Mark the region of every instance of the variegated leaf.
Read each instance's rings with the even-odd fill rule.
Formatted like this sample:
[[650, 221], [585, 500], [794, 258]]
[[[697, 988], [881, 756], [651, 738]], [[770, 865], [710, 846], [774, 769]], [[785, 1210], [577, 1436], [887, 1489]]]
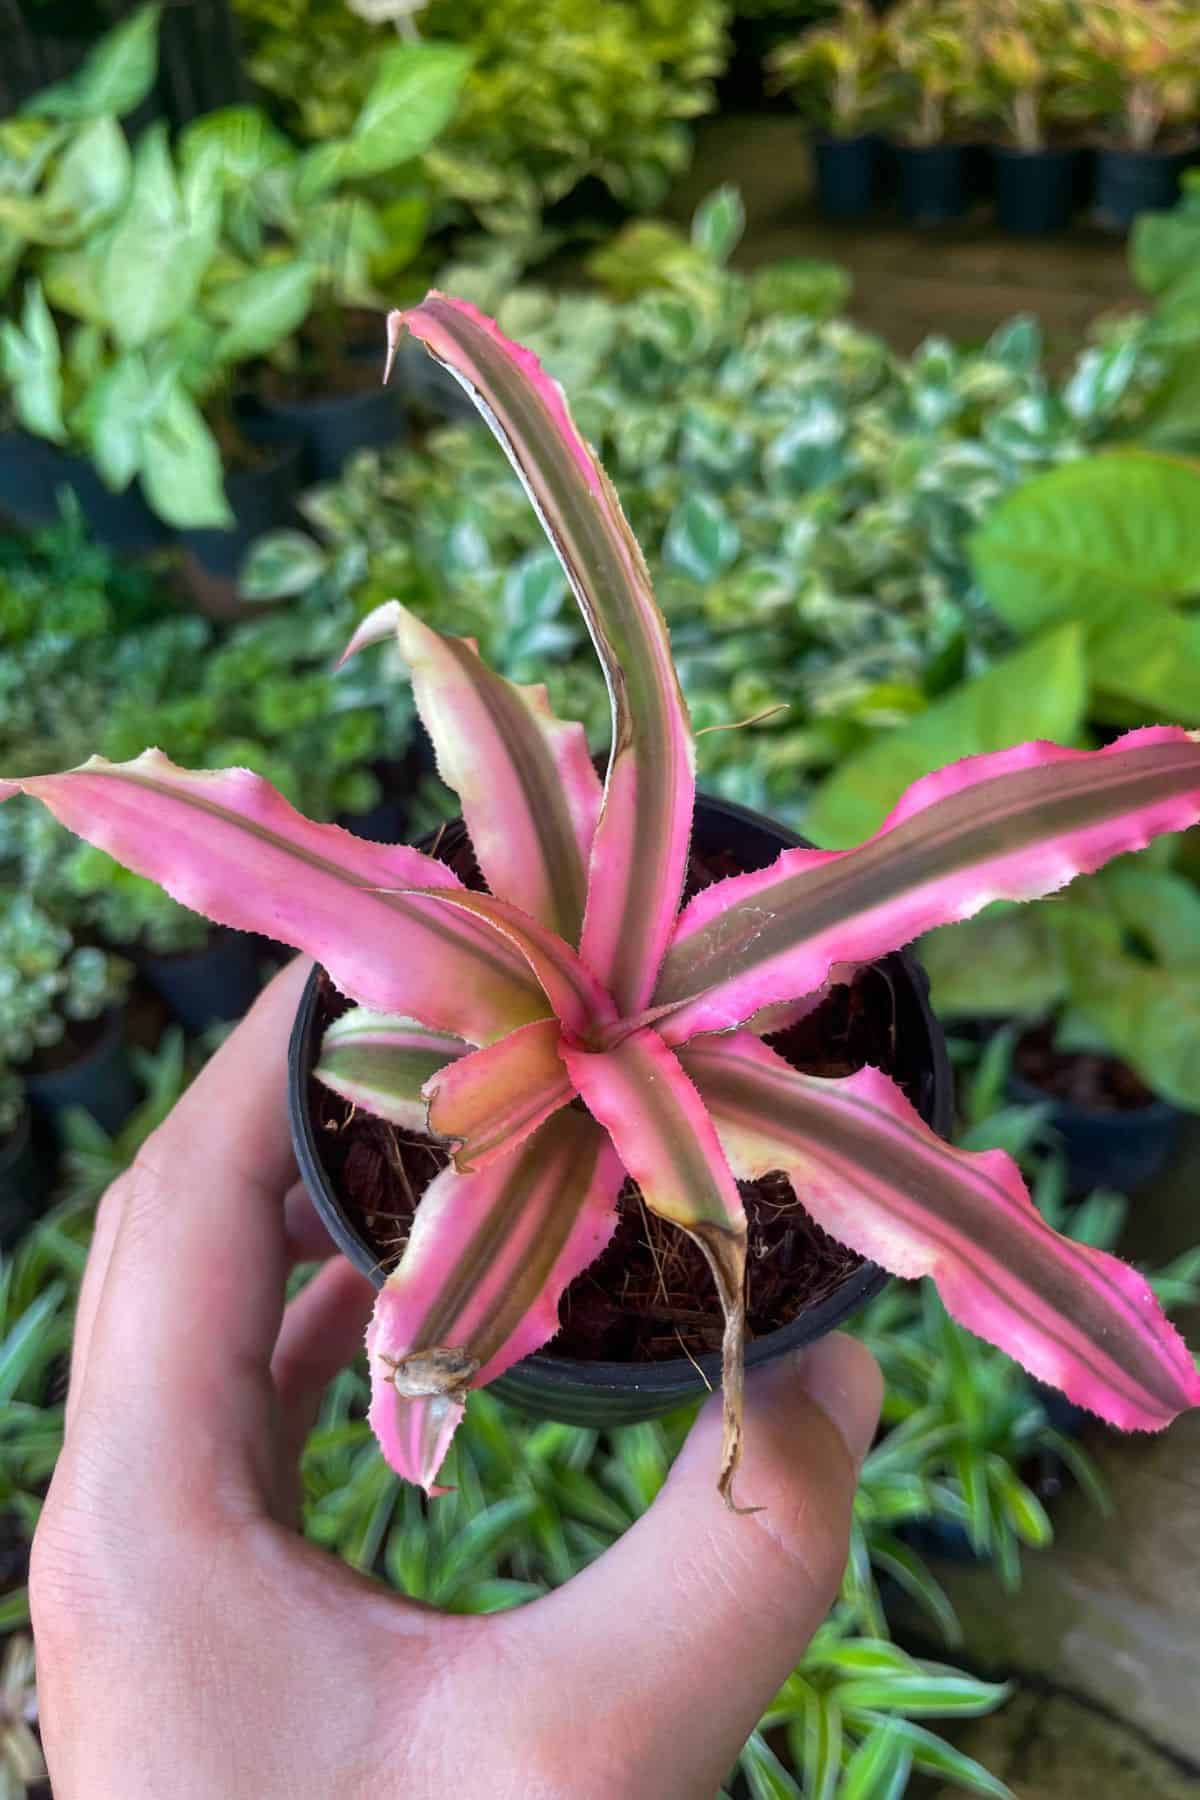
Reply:
[[679, 1043], [700, 1032], [727, 1030], [769, 1006], [819, 989], [836, 959], [866, 964], [937, 925], [968, 918], [996, 899], [1027, 900], [1053, 891], [1124, 852], [1140, 849], [1157, 834], [1185, 829], [1200, 818], [1200, 743], [1180, 728], [1156, 727], [1129, 733], [1101, 751], [1088, 753], [1039, 742], [964, 760], [914, 783], [876, 835], [857, 849], [839, 852], [787, 849], [769, 869], [730, 878], [702, 890], [683, 912], [654, 996], [656, 1008], [672, 1008], [659, 1027], [666, 1041]]
[[[405, 1016], [378, 1013], [356, 1006], [333, 1021], [326, 1029], [313, 1075], [327, 1087], [355, 1105], [408, 1131], [427, 1131], [428, 1102], [423, 1093], [426, 1082], [449, 1064], [466, 1056], [470, 1046], [457, 1037], [431, 1031]], [[537, 1025], [550, 1025], [557, 1036], [557, 1021], [539, 1021]]]
[[432, 1074], [427, 1084], [429, 1129], [455, 1146], [454, 1165], [462, 1173], [483, 1169], [498, 1157], [508, 1155], [546, 1118], [571, 1100], [575, 1090], [559, 1051], [561, 1028], [556, 1018], [522, 1027], [498, 1042]]
[[842, 1080], [801, 1075], [750, 1032], [699, 1039], [679, 1055], [709, 1109], [732, 1167], [741, 1179], [754, 1180], [771, 1169], [786, 1172], [807, 1212], [832, 1236], [901, 1277], [932, 1276], [949, 1311], [966, 1327], [1007, 1351], [1038, 1378], [1063, 1390], [1071, 1399], [1125, 1429], [1160, 1430], [1183, 1409], [1200, 1404], [1200, 1373], [1139, 1272], [1111, 1255], [1061, 1237], [1046, 1224], [1030, 1199], [1014, 1162], [1001, 1150], [970, 1154], [936, 1138], [892, 1081], [870, 1067]]
[[613, 708], [613, 742], [601, 816], [594, 839], [582, 952], [625, 1015], [646, 1007], [675, 919], [685, 876], [694, 800], [694, 750], [688, 717], [670, 654], [669, 637], [642, 556], [610, 483], [572, 421], [562, 392], [530, 352], [508, 341], [495, 324], [467, 304], [434, 292], [418, 308], [390, 315], [389, 332], [393, 352], [405, 328], [420, 340], [469, 393], [511, 460], [564, 567], [602, 662]]
[[463, 1410], [467, 1389], [485, 1384], [546, 1342], [559, 1329], [558, 1302], [564, 1288], [602, 1251], [612, 1233], [624, 1170], [602, 1131], [583, 1112], [567, 1108], [546, 1121], [513, 1154], [470, 1176], [445, 1169], [422, 1195], [403, 1257], [379, 1294], [367, 1338], [372, 1390], [369, 1419], [389, 1463], [399, 1473], [433, 1493], [436, 1475]]

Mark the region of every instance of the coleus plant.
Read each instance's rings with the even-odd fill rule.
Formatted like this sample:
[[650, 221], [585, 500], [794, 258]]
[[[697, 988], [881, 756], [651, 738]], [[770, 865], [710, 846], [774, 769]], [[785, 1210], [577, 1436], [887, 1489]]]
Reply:
[[561, 561], [603, 663], [612, 705], [612, 745], [602, 785], [580, 726], [553, 717], [543, 688], [518, 686], [488, 671], [471, 641], [440, 634], [394, 601], [364, 619], [345, 654], [395, 636], [444, 777], [455, 789], [487, 891], [470, 890], [448, 866], [414, 848], [373, 844], [300, 817], [266, 781], [245, 769], [187, 772], [152, 749], [122, 765], [95, 758], [72, 772], [0, 781], [0, 800], [21, 791], [41, 799], [61, 821], [223, 925], [264, 932], [316, 957], [354, 1006], [328, 1027], [315, 1073], [336, 1092], [402, 1128], [428, 1130], [453, 1152], [421, 1197], [404, 1253], [381, 1289], [368, 1335], [373, 1426], [391, 1465], [431, 1491], [469, 1388], [486, 1383], [555, 1334], [561, 1293], [609, 1241], [627, 1177], [651, 1209], [695, 1238], [710, 1264], [726, 1319], [721, 1489], [729, 1500], [740, 1450], [747, 1229], [738, 1184], [781, 1169], [815, 1220], [854, 1250], [903, 1276], [932, 1275], [951, 1313], [1081, 1403], [1123, 1428], [1158, 1429], [1200, 1398], [1198, 1369], [1139, 1274], [1115, 1258], [1059, 1237], [1040, 1217], [1006, 1154], [961, 1152], [939, 1140], [888, 1077], [871, 1067], [839, 1080], [799, 1074], [767, 1042], [784, 1008], [809, 1005], [832, 979], [997, 898], [1030, 899], [1200, 816], [1200, 744], [1180, 728], [1141, 729], [1092, 754], [1041, 742], [969, 759], [915, 783], [872, 839], [853, 851], [785, 850], [770, 867], [712, 883], [681, 909], [694, 805], [693, 738], [646, 565], [608, 481], [538, 361], [472, 308], [436, 293], [388, 322], [391, 354], [407, 329], [467, 388], [513, 463]]

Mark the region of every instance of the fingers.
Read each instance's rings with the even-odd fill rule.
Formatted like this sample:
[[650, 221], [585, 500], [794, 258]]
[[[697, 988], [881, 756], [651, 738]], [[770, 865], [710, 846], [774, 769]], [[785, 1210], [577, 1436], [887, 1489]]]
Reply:
[[[716, 1495], [720, 1429], [719, 1400], [706, 1407], [655, 1506], [607, 1553], [566, 1587], [512, 1620], [513, 1630], [534, 1637], [521, 1648], [562, 1670], [561, 1645], [569, 1642], [573, 1701], [556, 1688], [555, 1703], [569, 1716], [576, 1706], [617, 1734], [642, 1734], [636, 1753], [647, 1760], [647, 1791], [689, 1794], [715, 1791], [774, 1692], [797, 1661], [834, 1600], [846, 1558], [852, 1501], [859, 1463], [872, 1442], [883, 1388], [873, 1357], [855, 1340], [836, 1335], [748, 1380], [744, 1464], [738, 1480], [740, 1502], [762, 1508], [754, 1514], [732, 1515]], [[658, 1786], [650, 1776], [657, 1755], [671, 1777]]]
[[249, 1452], [257, 1470], [270, 1416], [269, 1366], [282, 1312], [288, 1253], [282, 1197], [294, 1172], [287, 1118], [286, 1055], [290, 1030], [309, 965], [298, 959], [274, 980], [150, 1139], [120, 1189], [108, 1261], [98, 1298], [93, 1281], [84, 1323], [76, 1417], [93, 1403], [107, 1430], [117, 1429], [161, 1468], [175, 1469], [183, 1480], [196, 1480], [196, 1458]]
[[284, 1197], [284, 1224], [288, 1258], [292, 1264], [325, 1260], [334, 1254], [335, 1245], [316, 1211], [307, 1190], [302, 1182], [295, 1182]]
[[287, 1307], [272, 1363], [272, 1375], [278, 1396], [283, 1432], [283, 1451], [286, 1464], [292, 1468], [315, 1421], [323, 1393], [334, 1376], [351, 1361], [361, 1346], [375, 1297], [371, 1283], [340, 1256], [328, 1263]]

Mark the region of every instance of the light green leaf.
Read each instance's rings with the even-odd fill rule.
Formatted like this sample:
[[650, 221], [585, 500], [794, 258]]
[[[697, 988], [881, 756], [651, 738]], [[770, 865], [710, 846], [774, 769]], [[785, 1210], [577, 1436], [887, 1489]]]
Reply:
[[131, 177], [132, 161], [125, 135], [114, 118], [105, 116], [92, 121], [80, 131], [59, 163], [45, 193], [43, 202], [48, 228], [58, 236], [83, 236], [100, 220], [117, 212], [125, 199]]
[[259, 107], [229, 106], [204, 115], [190, 123], [181, 134], [178, 146], [180, 168], [186, 172], [196, 171], [220, 184], [227, 193], [241, 192], [270, 170], [278, 170], [295, 160], [296, 150]]
[[[1130, 1064], [1153, 1091], [1185, 1108], [1200, 1110], [1200, 960], [1157, 965], [1134, 958], [1099, 954], [1094, 926], [1077, 912], [1061, 928], [1073, 1006], [1102, 1036], [1112, 1052]], [[1100, 950], [1107, 948], [1107, 938], [1101, 940]]]
[[62, 443], [67, 436], [62, 414], [61, 354], [57, 331], [39, 282], [30, 280], [26, 288], [20, 328], [11, 320], [0, 323], [0, 367], [11, 393], [13, 408], [19, 421], [32, 433]]
[[874, 831], [903, 791], [918, 777], [966, 755], [999, 749], [1030, 739], [1043, 737], [1068, 744], [1077, 737], [1083, 721], [1087, 690], [1082, 633], [1073, 624], [1047, 634], [951, 692], [904, 726], [883, 734], [822, 784], [805, 819], [805, 830], [819, 845], [840, 847], [859, 842]]
[[238, 582], [239, 591], [245, 599], [266, 600], [289, 597], [303, 592], [324, 573], [328, 565], [328, 557], [318, 542], [301, 531], [285, 529], [262, 536], [253, 544], [241, 567]]
[[178, 383], [169, 389], [163, 403], [146, 424], [143, 435], [142, 481], [148, 502], [161, 519], [181, 529], [233, 526], [234, 517], [225, 498], [219, 449], [197, 406]]
[[921, 940], [920, 957], [930, 979], [933, 1004], [942, 1018], [1017, 1017], [1035, 1019], [1047, 1015], [1066, 994], [1066, 977], [1058, 942], [1044, 908], [1007, 906], [990, 909], [975, 919], [934, 931]]
[[1126, 609], [1148, 604], [1160, 605], [1195, 594], [1200, 583], [1200, 464], [1145, 451], [1108, 453], [1071, 463], [1034, 478], [998, 506], [971, 539], [970, 551], [975, 572], [995, 610], [1020, 631], [1033, 632], [1048, 623], [1078, 617], [1092, 628], [1120, 618]]
[[394, 46], [380, 59], [378, 70], [348, 141], [341, 171], [346, 175], [360, 177], [384, 173], [427, 150], [455, 112], [472, 59], [471, 51], [453, 43], [413, 42]]
[[931, 1731], [912, 1722], [897, 1719], [890, 1722], [892, 1731], [901, 1737], [912, 1753], [913, 1767], [920, 1772], [950, 1781], [958, 1789], [984, 1796], [989, 1800], [1015, 1800], [1011, 1790], [977, 1761], [951, 1746]]
[[102, 478], [113, 491], [122, 491], [137, 473], [142, 457], [142, 429], [148, 406], [150, 386], [144, 362], [137, 353], [124, 356], [103, 375], [91, 391], [83, 414], [93, 459]]
[[912, 1764], [912, 1753], [902, 1734], [889, 1723], [871, 1732], [847, 1763], [838, 1800], [901, 1800], [907, 1786]]
[[215, 355], [220, 362], [241, 362], [265, 354], [300, 327], [310, 310], [316, 273], [311, 264], [299, 259], [261, 267], [243, 278], [224, 284], [212, 294], [210, 303], [216, 316], [229, 322], [215, 344]]
[[736, 560], [741, 544], [740, 533], [717, 498], [697, 490], [682, 500], [672, 516], [664, 538], [663, 553], [668, 566], [702, 584], [710, 583]]
[[218, 244], [221, 202], [215, 185], [202, 192], [196, 183], [186, 195], [180, 192], [164, 124], [155, 124], [144, 133], [135, 151], [132, 187], [127, 203], [111, 235], [101, 271], [101, 295], [112, 331], [124, 348], [137, 348], [168, 329], [191, 309], [204, 273]]
[[1200, 724], [1200, 620], [1193, 613], [1156, 608], [1133, 610], [1125, 617], [1100, 626], [1088, 643], [1088, 662], [1092, 684], [1097, 696], [1097, 716], [1108, 718], [1115, 700], [1118, 710], [1117, 723], [1125, 722], [1131, 712], [1139, 719], [1154, 717], [1190, 725]]
[[724, 264], [740, 242], [745, 226], [745, 209], [739, 189], [733, 184], [727, 183], [717, 189], [700, 204], [692, 221], [691, 243], [714, 263]]
[[155, 80], [158, 64], [158, 35], [160, 6], [152, 3], [141, 8], [101, 38], [73, 77], [41, 91], [27, 104], [26, 111], [65, 119], [92, 119], [104, 115], [125, 116], [141, 103]]
[[802, 1791], [759, 1733], [751, 1734], [741, 1754], [740, 1763], [752, 1800], [805, 1800]]

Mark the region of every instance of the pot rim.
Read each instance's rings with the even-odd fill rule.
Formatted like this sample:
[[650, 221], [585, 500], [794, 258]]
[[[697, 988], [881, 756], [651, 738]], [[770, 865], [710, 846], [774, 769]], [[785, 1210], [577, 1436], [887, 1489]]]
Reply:
[[[321, 1160], [308, 1101], [308, 1083], [315, 1058], [320, 968], [314, 966], [304, 987], [288, 1046], [288, 1109], [294, 1150], [301, 1177], [324, 1225], [347, 1258], [380, 1289], [386, 1277], [377, 1256], [351, 1224]], [[539, 1349], [512, 1367], [550, 1378], [561, 1388], [596, 1394], [607, 1389], [679, 1395], [681, 1403], [696, 1386], [696, 1374], [714, 1391], [720, 1384], [721, 1358], [719, 1351], [647, 1362], [559, 1357]], [[748, 1369], [817, 1340], [884, 1288], [891, 1276], [875, 1263], [866, 1260], [824, 1300], [799, 1312], [788, 1324], [746, 1343], [745, 1360]], [[953, 1081], [944, 1037], [931, 1009], [926, 972], [906, 948], [880, 958], [871, 966], [892, 968], [905, 976], [928, 1036], [925, 1055], [932, 1079], [932, 1092], [921, 1116], [940, 1136], [949, 1132], [953, 1109]], [[774, 835], [781, 848], [812, 847], [806, 840], [775, 821], [731, 801], [697, 792], [695, 808]]]
[[100, 1034], [90, 1049], [57, 1068], [38, 1072], [27, 1065], [18, 1070], [28, 1095], [36, 1099], [45, 1088], [53, 1088], [62, 1077], [72, 1077], [78, 1072], [100, 1064], [115, 1051], [123, 1039], [125, 1026], [125, 1007], [117, 1004], [98, 1016], [102, 1026]]

